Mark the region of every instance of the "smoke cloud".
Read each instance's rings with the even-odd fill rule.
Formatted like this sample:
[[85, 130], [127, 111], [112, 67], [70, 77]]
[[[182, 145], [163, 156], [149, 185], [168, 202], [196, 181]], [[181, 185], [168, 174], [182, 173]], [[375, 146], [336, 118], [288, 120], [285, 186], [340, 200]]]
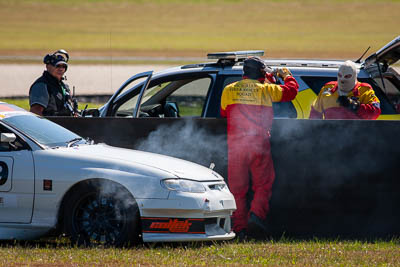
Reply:
[[213, 133], [209, 130], [201, 127], [192, 120], [184, 120], [176, 123], [159, 126], [155, 131], [151, 132], [147, 138], [141, 142], [139, 144], [136, 149], [175, 157], [187, 160], [209, 167], [211, 163], [216, 163], [216, 172], [221, 172], [225, 166], [221, 166], [220, 162], [227, 162], [227, 152], [226, 135]]

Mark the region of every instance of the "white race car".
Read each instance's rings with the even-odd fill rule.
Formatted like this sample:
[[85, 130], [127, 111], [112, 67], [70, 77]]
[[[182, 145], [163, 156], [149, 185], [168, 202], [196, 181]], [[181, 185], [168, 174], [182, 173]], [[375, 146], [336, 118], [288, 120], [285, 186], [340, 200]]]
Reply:
[[30, 240], [45, 236], [52, 230], [69, 235], [74, 244], [91, 244], [124, 245], [140, 242], [226, 240], [234, 238], [230, 216], [236, 208], [234, 199], [222, 177], [211, 169], [186, 161], [156, 154], [113, 147], [103, 144], [94, 144], [58, 125], [15, 106], [0, 102], [0, 239]]

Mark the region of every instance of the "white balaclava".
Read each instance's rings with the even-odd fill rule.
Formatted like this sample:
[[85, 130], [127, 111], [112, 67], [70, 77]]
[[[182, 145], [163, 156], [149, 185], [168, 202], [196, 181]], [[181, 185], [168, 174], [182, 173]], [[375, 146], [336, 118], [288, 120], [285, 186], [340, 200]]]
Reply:
[[339, 95], [346, 95], [353, 89], [357, 82], [357, 71], [355, 63], [349, 60], [346, 60], [339, 68], [337, 78], [338, 83]]

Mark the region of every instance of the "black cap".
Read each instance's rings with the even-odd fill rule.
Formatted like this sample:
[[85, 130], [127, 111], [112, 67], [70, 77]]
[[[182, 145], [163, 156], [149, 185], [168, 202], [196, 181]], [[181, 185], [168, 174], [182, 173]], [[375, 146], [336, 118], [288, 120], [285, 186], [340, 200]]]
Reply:
[[244, 67], [249, 68], [257, 69], [257, 70], [261, 69], [265, 69], [266, 67], [266, 65], [263, 60], [262, 60], [258, 57], [250, 57], [244, 60]]
[[67, 63], [69, 59], [69, 57], [68, 53], [64, 50], [58, 50], [52, 54], [48, 54], [44, 57], [43, 62], [46, 64], [51, 64], [52, 66], [56, 66], [61, 64], [67, 66], [65, 67], [69, 67]]
[[263, 60], [258, 57], [250, 57], [244, 60], [243, 68], [244, 74], [244, 75], [250, 78], [251, 79], [256, 79], [264, 77], [267, 67]]

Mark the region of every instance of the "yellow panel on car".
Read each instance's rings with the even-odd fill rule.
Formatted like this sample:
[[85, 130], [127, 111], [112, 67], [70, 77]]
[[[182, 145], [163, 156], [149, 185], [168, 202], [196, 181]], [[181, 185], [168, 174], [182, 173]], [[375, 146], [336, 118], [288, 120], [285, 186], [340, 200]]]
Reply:
[[379, 120], [400, 120], [400, 114], [382, 114], [376, 119]]
[[311, 108], [311, 106], [313, 102], [316, 98], [317, 96], [312, 89], [308, 88], [310, 89], [303, 90], [298, 93], [296, 97], [292, 102], [296, 109], [297, 113], [297, 118], [300, 119], [308, 119], [310, 114]]

